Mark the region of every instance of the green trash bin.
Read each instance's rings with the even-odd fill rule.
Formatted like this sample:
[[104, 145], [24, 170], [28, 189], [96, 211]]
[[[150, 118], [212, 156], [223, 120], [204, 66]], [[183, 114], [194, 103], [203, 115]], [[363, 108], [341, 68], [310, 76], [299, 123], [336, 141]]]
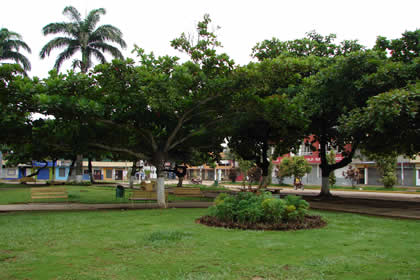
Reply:
[[123, 186], [119, 185], [116, 188], [116, 198], [124, 198], [125, 190]]

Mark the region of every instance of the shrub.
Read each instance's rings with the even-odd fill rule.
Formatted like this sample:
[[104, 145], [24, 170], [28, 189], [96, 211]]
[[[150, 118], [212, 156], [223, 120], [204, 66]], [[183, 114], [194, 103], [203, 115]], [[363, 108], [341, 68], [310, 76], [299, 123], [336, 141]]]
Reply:
[[397, 178], [394, 171], [389, 171], [391, 172], [386, 172], [383, 177], [382, 180], [384, 187], [388, 188], [392, 188], [397, 182]]
[[249, 192], [242, 192], [235, 196], [230, 195], [223, 193], [216, 198], [214, 206], [210, 207], [209, 211], [209, 215], [215, 217], [221, 221], [226, 222], [236, 222], [244, 224], [267, 223], [277, 223], [286, 222], [290, 220], [302, 220], [307, 212], [309, 204], [299, 196], [288, 196], [284, 199], [276, 199], [268, 192], [264, 192], [260, 194], [256, 194]]

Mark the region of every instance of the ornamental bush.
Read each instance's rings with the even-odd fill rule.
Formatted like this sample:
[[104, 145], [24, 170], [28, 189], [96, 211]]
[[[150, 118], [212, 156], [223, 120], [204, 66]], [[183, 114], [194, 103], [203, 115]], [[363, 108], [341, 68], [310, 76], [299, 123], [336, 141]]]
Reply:
[[217, 197], [213, 206], [209, 208], [209, 215], [214, 217], [223, 222], [247, 224], [263, 223], [270, 224], [276, 224], [284, 222], [299, 220], [303, 220], [309, 207], [309, 204], [299, 196], [288, 196], [283, 199], [279, 199], [273, 198], [271, 192], [264, 192], [260, 194], [257, 194], [249, 192], [243, 192], [234, 196], [223, 193]]

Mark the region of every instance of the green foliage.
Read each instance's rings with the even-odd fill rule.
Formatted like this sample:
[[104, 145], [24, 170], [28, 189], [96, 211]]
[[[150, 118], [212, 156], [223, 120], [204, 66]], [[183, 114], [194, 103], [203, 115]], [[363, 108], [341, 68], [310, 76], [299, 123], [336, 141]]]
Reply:
[[397, 158], [398, 154], [396, 152], [392, 152], [388, 154], [383, 154], [373, 153], [366, 151], [361, 152], [371, 160], [375, 162], [380, 175], [382, 176], [381, 180], [386, 188], [392, 188], [396, 184], [397, 180], [396, 172], [397, 162]]
[[376, 49], [385, 51], [386, 50], [390, 52], [392, 60], [396, 61], [411, 62], [417, 57], [419, 57], [420, 49], [420, 29], [416, 29], [415, 31], [407, 31], [403, 33], [401, 38], [397, 39], [389, 40], [386, 37], [380, 36], [377, 37], [376, 44], [374, 48]]
[[[244, 67], [240, 67], [233, 73], [234, 85], [237, 95], [232, 104], [230, 109], [236, 121], [227, 124], [229, 136], [228, 141], [229, 147], [243, 159], [253, 161], [262, 170], [264, 178], [269, 175], [270, 156], [277, 156], [288, 152], [292, 149], [296, 149], [299, 143], [304, 136], [303, 132], [308, 122], [302, 108], [301, 100], [294, 98], [297, 92], [301, 89], [304, 78], [318, 71], [321, 64], [316, 57], [300, 58], [282, 56], [274, 59], [269, 59], [256, 63], [250, 63]], [[271, 148], [274, 148], [274, 155], [270, 154]]]
[[310, 165], [303, 156], [296, 156], [292, 157], [286, 157], [282, 159], [282, 161], [278, 167], [278, 176], [281, 177], [294, 177], [300, 179], [306, 174], [311, 172], [312, 168]]
[[[331, 165], [336, 163], [336, 155], [334, 151], [332, 149], [329, 154], [327, 156], [327, 160], [328, 164], [332, 164]], [[336, 177], [334, 171], [331, 171], [329, 177], [329, 184], [330, 186], [334, 186], [336, 182]]]
[[362, 145], [363, 148], [372, 153], [389, 153], [396, 152], [400, 154], [414, 155], [420, 152], [420, 122], [420, 81], [413, 85], [409, 86], [405, 89], [398, 89], [389, 91], [370, 98], [367, 103], [367, 107], [352, 112], [340, 120], [343, 132], [347, 134], [360, 134], [365, 135]]
[[342, 41], [339, 45], [333, 43], [336, 38], [336, 34], [331, 34], [323, 36], [315, 31], [311, 31], [307, 33], [305, 38], [282, 42], [276, 38], [272, 38], [271, 40], [265, 40], [257, 44], [252, 50], [252, 56], [257, 58], [261, 61], [265, 59], [278, 57], [280, 55], [285, 55], [299, 57], [303, 57], [312, 55], [320, 57], [330, 57], [342, 55], [345, 55], [351, 52], [362, 50], [364, 47], [358, 44], [357, 40], [348, 40]]
[[264, 192], [260, 194], [255, 194], [251, 192], [242, 192], [235, 196], [223, 194], [219, 195], [215, 201], [215, 205], [209, 208], [210, 215], [215, 217], [222, 221], [229, 222], [235, 222], [247, 224], [262, 223], [278, 223], [296, 220], [302, 220], [307, 212], [309, 204], [300, 197], [294, 196], [288, 196], [284, 199], [276, 199], [268, 192]]
[[397, 182], [397, 177], [395, 173], [395, 170], [391, 171], [389, 171], [384, 173], [382, 180], [383, 183], [386, 188], [392, 188]]

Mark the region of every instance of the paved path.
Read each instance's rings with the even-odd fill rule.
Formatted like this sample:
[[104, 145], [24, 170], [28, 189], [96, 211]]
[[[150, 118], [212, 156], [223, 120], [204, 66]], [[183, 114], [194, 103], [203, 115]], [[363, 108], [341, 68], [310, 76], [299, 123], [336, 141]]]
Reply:
[[[27, 204], [20, 204], [0, 205], [0, 212], [10, 212], [33, 211], [68, 211], [91, 210], [89, 211], [97, 210], [134, 209], [151, 209], [158, 208], [158, 203], [137, 203], [129, 204], [131, 203], [117, 204], [92, 204], [70, 203], [29, 203]], [[189, 201], [187, 202], [177, 202], [169, 203], [168, 206], [170, 208], [206, 208], [213, 204], [210, 202], [199, 202]]]

